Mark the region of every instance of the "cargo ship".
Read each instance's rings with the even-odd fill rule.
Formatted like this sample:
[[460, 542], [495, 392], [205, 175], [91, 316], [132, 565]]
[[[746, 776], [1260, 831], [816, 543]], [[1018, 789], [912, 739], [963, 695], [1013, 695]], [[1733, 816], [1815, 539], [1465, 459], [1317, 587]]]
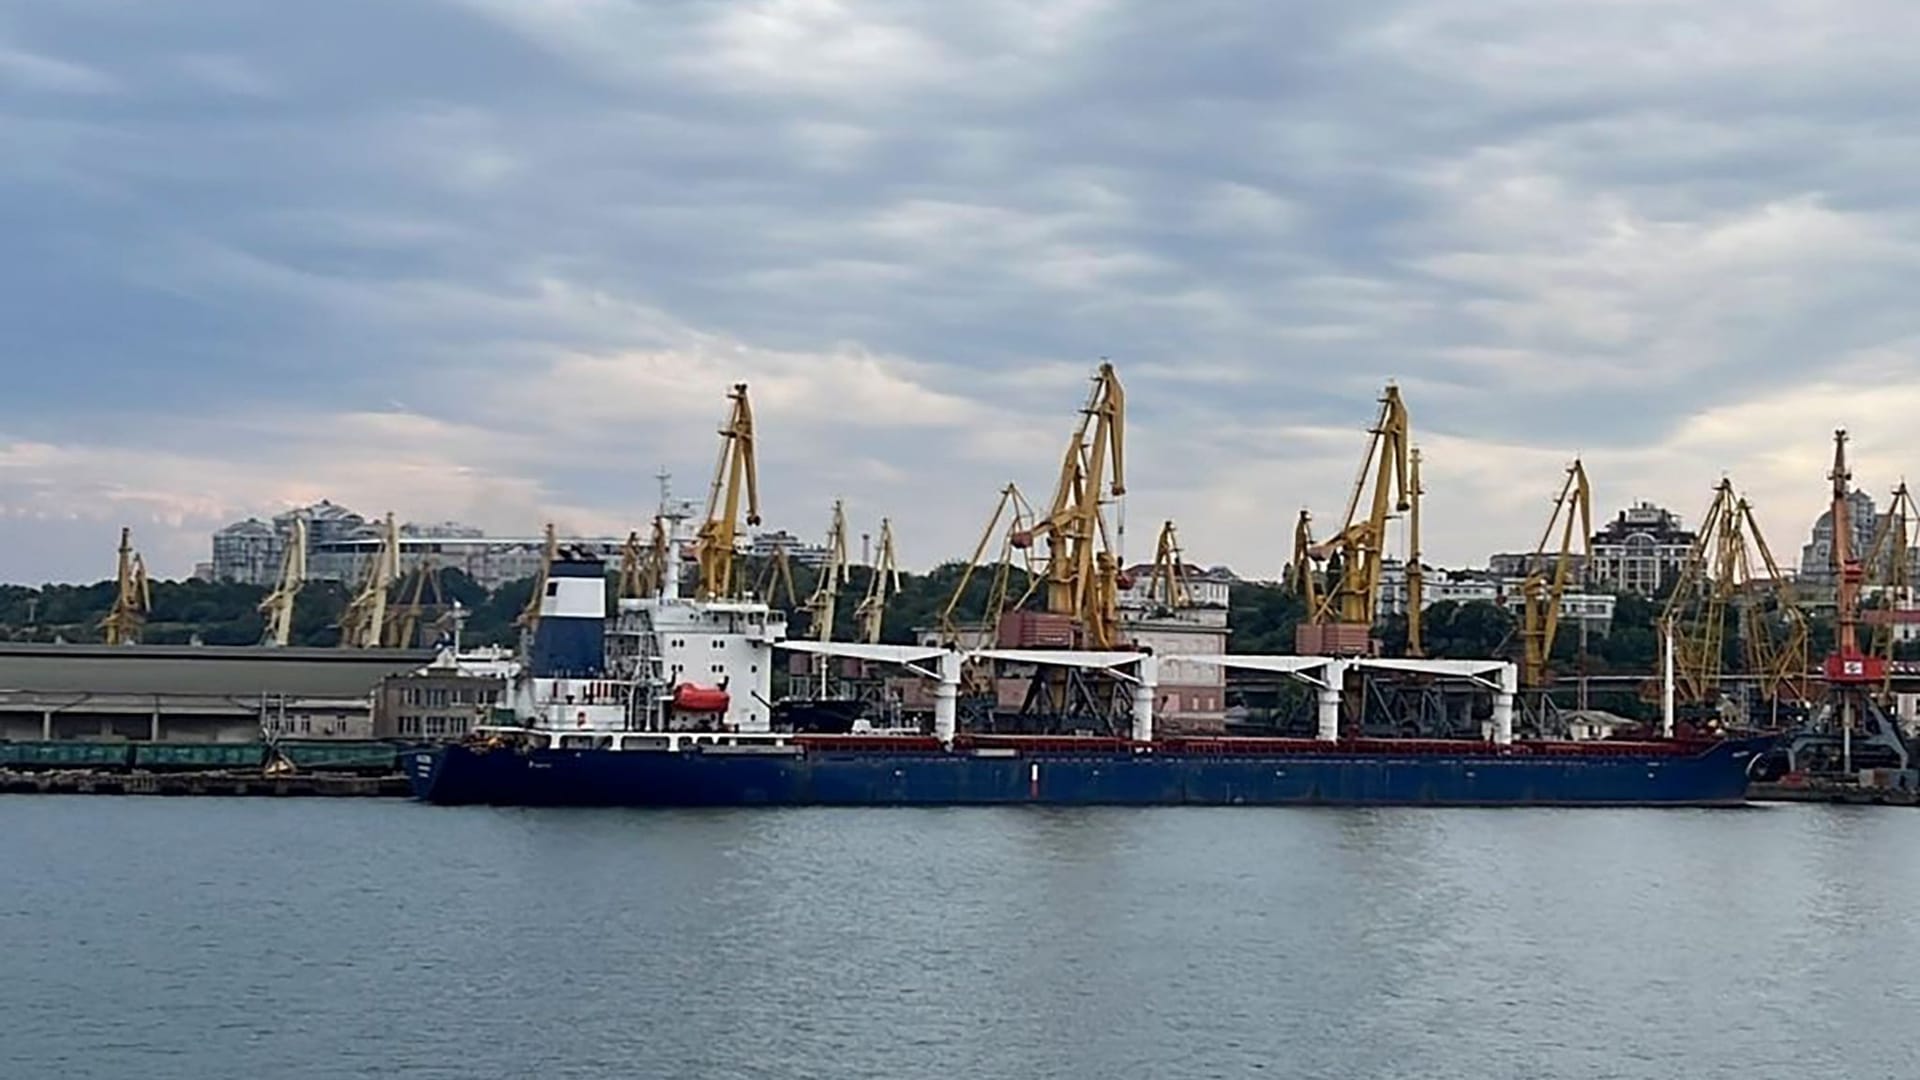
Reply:
[[[592, 556], [561, 551], [549, 565], [538, 619], [504, 714], [463, 741], [402, 756], [415, 797], [436, 804], [648, 806], [1133, 805], [1730, 806], [1745, 802], [1750, 767], [1772, 739], [1539, 742], [1512, 739], [1512, 667], [1497, 688], [1492, 731], [1481, 740], [1360, 739], [1339, 734], [1338, 684], [1322, 694], [1319, 738], [1154, 738], [1151, 657], [1139, 657], [1130, 736], [992, 736], [957, 731], [955, 700], [964, 656], [956, 650], [785, 641], [785, 615], [754, 600], [704, 601], [680, 597], [678, 539], [657, 596], [621, 600], [608, 618], [604, 566]], [[775, 722], [771, 677], [780, 648], [895, 661], [938, 681], [930, 733], [782, 730]]]

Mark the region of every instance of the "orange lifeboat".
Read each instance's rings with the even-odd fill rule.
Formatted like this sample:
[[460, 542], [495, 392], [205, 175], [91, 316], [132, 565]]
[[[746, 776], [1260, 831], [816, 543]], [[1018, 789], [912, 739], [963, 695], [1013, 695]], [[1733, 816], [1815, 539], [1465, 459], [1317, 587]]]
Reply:
[[723, 712], [728, 710], [731, 696], [723, 689], [692, 684], [682, 684], [674, 689], [672, 704], [677, 711], [702, 713]]

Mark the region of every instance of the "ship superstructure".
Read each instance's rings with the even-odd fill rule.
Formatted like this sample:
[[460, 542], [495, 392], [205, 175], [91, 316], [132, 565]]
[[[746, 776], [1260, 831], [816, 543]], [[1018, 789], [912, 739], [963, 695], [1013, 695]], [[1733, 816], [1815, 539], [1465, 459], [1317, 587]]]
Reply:
[[625, 736], [676, 731], [769, 732], [775, 643], [785, 638], [785, 615], [754, 599], [691, 599], [679, 595], [686, 546], [680, 514], [667, 514], [668, 556], [656, 595], [621, 599], [609, 619], [607, 565], [594, 554], [558, 549], [539, 587], [544, 591], [509, 700], [515, 721], [482, 729], [489, 737], [519, 736], [539, 748], [622, 750], [657, 745], [657, 740], [633, 740]]

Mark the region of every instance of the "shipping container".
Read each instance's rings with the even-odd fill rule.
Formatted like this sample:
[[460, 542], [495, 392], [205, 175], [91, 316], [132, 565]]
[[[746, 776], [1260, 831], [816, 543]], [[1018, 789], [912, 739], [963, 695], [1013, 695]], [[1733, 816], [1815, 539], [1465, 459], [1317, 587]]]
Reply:
[[1303, 624], [1296, 626], [1296, 652], [1301, 655], [1322, 656], [1371, 656], [1375, 651], [1370, 627], [1364, 624], [1348, 623]]
[[1075, 642], [1076, 628], [1074, 617], [1068, 615], [1030, 611], [1016, 611], [1008, 614], [1001, 620], [999, 634], [999, 647], [1011, 649], [1044, 648], [1072, 648]]

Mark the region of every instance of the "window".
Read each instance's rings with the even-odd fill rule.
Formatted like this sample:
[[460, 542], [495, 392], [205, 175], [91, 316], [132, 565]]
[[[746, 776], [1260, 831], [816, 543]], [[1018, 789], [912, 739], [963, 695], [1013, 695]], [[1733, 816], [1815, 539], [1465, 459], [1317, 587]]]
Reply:
[[549, 581], [546, 586], [545, 595], [548, 597], [557, 597], [559, 588], [559, 581]]

